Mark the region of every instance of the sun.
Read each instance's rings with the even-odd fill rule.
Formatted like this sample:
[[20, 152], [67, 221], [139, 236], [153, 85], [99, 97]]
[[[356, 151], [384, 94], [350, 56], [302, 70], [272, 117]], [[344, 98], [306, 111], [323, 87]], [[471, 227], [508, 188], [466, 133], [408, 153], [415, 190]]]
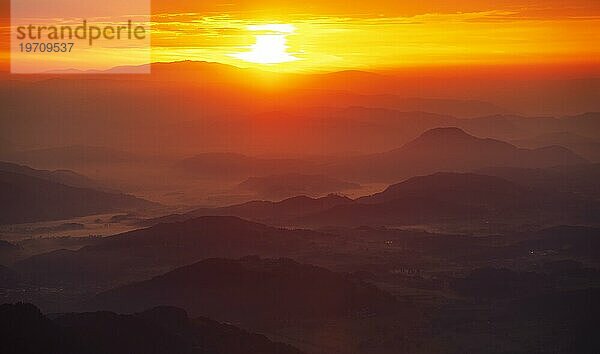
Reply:
[[265, 24], [263, 25], [252, 25], [246, 28], [250, 31], [259, 31], [262, 33], [255, 35], [256, 41], [252, 46], [248, 47], [249, 51], [231, 54], [232, 57], [251, 63], [264, 64], [275, 64], [296, 61], [301, 59], [288, 52], [287, 36], [295, 32], [295, 27], [290, 24]]

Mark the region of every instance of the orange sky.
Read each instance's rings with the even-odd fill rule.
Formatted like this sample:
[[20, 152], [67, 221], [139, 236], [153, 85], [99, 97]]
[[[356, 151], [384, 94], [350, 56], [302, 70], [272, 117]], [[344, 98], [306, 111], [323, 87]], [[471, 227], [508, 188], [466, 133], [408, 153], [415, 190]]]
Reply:
[[[331, 71], [343, 69], [380, 70], [413, 67], [424, 67], [540, 64], [574, 66], [580, 65], [595, 66], [600, 63], [600, 1], [514, 0], [488, 1], [461, 0], [447, 1], [344, 1], [336, 0], [308, 2], [304, 1], [179, 1], [153, 0], [152, 61], [197, 60], [212, 61], [245, 67], [256, 67], [278, 71]], [[277, 53], [270, 53], [270, 57], [293, 59], [279, 64], [256, 64], [249, 62], [248, 58], [263, 61], [265, 46], [278, 45], [282, 49]], [[1, 61], [6, 62], [8, 0], [3, 0], [0, 15], [3, 21]], [[262, 26], [270, 24], [285, 24], [293, 27], [293, 31], [283, 32], [249, 30], [254, 26]], [[90, 67], [102, 67], [105, 62], [98, 58], [98, 63], [90, 63]]]

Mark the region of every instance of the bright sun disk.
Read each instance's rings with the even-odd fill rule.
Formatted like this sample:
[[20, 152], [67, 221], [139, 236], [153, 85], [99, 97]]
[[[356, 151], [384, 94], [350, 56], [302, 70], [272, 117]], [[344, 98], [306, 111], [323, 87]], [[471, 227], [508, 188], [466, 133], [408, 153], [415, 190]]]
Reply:
[[232, 57], [248, 62], [262, 64], [275, 64], [299, 60], [301, 59], [287, 52], [289, 46], [287, 46], [287, 36], [295, 31], [295, 26], [288, 24], [266, 24], [264, 25], [253, 25], [246, 27], [250, 31], [256, 31], [267, 32], [267, 34], [259, 34], [255, 35], [256, 41], [253, 45], [249, 47], [250, 51], [231, 54]]

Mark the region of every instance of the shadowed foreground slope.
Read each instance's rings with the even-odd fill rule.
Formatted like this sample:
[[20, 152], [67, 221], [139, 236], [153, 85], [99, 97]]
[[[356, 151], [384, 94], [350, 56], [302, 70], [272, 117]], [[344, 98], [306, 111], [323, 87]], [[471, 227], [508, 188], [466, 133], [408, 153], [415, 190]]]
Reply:
[[6, 304], [0, 306], [0, 351], [4, 354], [202, 354], [252, 354], [256, 353], [273, 354], [300, 354], [301, 352], [288, 345], [273, 342], [263, 336], [249, 333], [230, 325], [222, 324], [205, 318], [189, 319], [185, 311], [175, 308], [161, 307], [130, 315], [124, 315], [108, 312], [73, 313], [60, 315], [44, 316], [34, 305], [19, 303], [14, 305]]
[[210, 259], [180, 268], [149, 280], [124, 286], [98, 295], [94, 302], [94, 307], [112, 309], [119, 311], [135, 311], [153, 306], [166, 305], [181, 307], [193, 314], [207, 316], [229, 321], [260, 320], [280, 320], [304, 318], [324, 318], [334, 316], [346, 316], [361, 312], [375, 312], [395, 303], [393, 297], [368, 284], [353, 279], [343, 274], [333, 272], [316, 266], [301, 264], [289, 259], [261, 259], [257, 257], [248, 257], [238, 260]]

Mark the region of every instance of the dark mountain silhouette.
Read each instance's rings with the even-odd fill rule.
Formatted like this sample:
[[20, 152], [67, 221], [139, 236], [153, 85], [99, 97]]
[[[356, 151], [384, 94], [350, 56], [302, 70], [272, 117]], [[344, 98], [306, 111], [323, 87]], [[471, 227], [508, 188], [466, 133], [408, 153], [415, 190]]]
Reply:
[[[492, 114], [508, 113], [507, 110], [492, 103], [480, 100], [437, 98], [429, 98], [398, 96], [390, 94], [369, 94], [372, 88], [378, 87], [377, 92], [396, 92], [407, 83], [394, 76], [356, 70], [346, 70], [323, 74], [298, 74], [251, 70], [218, 63], [185, 60], [177, 62], [152, 64], [152, 74], [145, 79], [129, 75], [134, 80], [141, 81], [145, 80], [158, 81], [176, 81], [180, 83], [197, 83], [200, 79], [206, 86], [229, 86], [237, 89], [242, 88], [255, 87], [253, 79], [267, 77], [281, 82], [285, 82], [289, 89], [296, 89], [304, 92], [314, 90], [335, 92], [349, 96], [342, 103], [362, 102], [369, 101], [373, 106], [382, 107], [391, 107], [407, 111], [427, 109], [432, 112], [440, 112], [471, 117]], [[123, 68], [113, 68], [103, 74], [122, 72]], [[351, 94], [343, 91], [361, 92], [363, 95]], [[240, 82], [239, 77], [247, 79]], [[125, 69], [132, 70], [131, 66]]]
[[[143, 225], [154, 225], [161, 222], [178, 222], [205, 215], [230, 215], [270, 224], [314, 226], [336, 225], [341, 226], [378, 225], [402, 225], [434, 222], [487, 221], [530, 217], [541, 223], [592, 222], [598, 216], [599, 206], [594, 197], [597, 184], [593, 181], [572, 176], [572, 188], [568, 182], [562, 188], [552, 183], [560, 184], [560, 174], [549, 182], [515, 178], [515, 182], [500, 177], [471, 173], [440, 172], [432, 175], [414, 177], [397, 184], [392, 185], [382, 192], [353, 200], [349, 198], [332, 195], [316, 199], [303, 196], [291, 198], [279, 202], [255, 201], [219, 208], [201, 208], [185, 214], [175, 214], [143, 221]], [[574, 165], [555, 168], [571, 170], [584, 169], [579, 175], [587, 176], [585, 171], [593, 165]]]
[[374, 204], [392, 201], [402, 198], [417, 197], [428, 199], [450, 200], [475, 205], [494, 205], [499, 207], [513, 201], [520, 196], [529, 192], [525, 188], [501, 178], [469, 173], [448, 173], [440, 172], [431, 175], [414, 177], [400, 183], [389, 186], [384, 191], [370, 196], [359, 198], [357, 202], [368, 204]]
[[465, 130], [474, 135], [489, 137], [501, 140], [514, 140], [532, 136], [541, 132], [552, 132], [559, 128], [561, 124], [559, 119], [555, 117], [543, 116], [528, 117], [517, 115], [496, 114], [492, 115], [486, 115], [465, 120], [460, 120], [458, 127]]
[[552, 136], [564, 132], [573, 136], [589, 135], [593, 137], [599, 117], [591, 113], [588, 117], [579, 116], [558, 118], [550, 116], [486, 115], [468, 119], [446, 114], [436, 114], [425, 108], [419, 110], [383, 108], [366, 102], [360, 106], [358, 101], [349, 106], [333, 107], [327, 105], [320, 107], [303, 107], [262, 113], [254, 117], [254, 134], [263, 137], [260, 133], [273, 134], [272, 139], [279, 142], [283, 146], [291, 127], [300, 133], [313, 146], [319, 147], [321, 151], [374, 153], [393, 149], [412, 140], [428, 130], [440, 127], [457, 127], [475, 136], [492, 138], [504, 141], [514, 141], [518, 147], [535, 148], [557, 145], [569, 148], [573, 146], [565, 139], [548, 139], [533, 146], [521, 145], [517, 141], [527, 141], [538, 135]]
[[294, 173], [279, 175], [271, 175], [263, 177], [252, 177], [239, 184], [237, 188], [238, 190], [254, 192], [259, 197], [277, 200], [302, 195], [317, 197], [331, 193], [339, 192], [347, 190], [359, 188], [358, 184], [348, 182], [322, 175], [306, 175]]
[[283, 320], [345, 316], [360, 312], [383, 310], [395, 303], [393, 297], [371, 286], [319, 267], [301, 264], [289, 259], [261, 259], [257, 257], [248, 257], [237, 260], [210, 259], [180, 268], [149, 280], [124, 286], [98, 295], [94, 301], [94, 305], [104, 308], [129, 311], [156, 305], [171, 305], [183, 308], [195, 315], [202, 315], [230, 321]]
[[569, 132], [562, 131], [564, 132], [555, 132], [538, 135], [531, 138], [512, 141], [514, 144], [520, 146], [530, 148], [535, 148], [552, 145], [558, 145], [566, 147], [587, 159], [594, 162], [600, 162], [600, 137], [593, 138]]
[[277, 202], [265, 201], [252, 201], [245, 203], [224, 207], [216, 208], [202, 208], [183, 214], [176, 214], [145, 221], [144, 223], [148, 225], [153, 225], [162, 222], [174, 222], [188, 220], [196, 217], [213, 215], [230, 216], [234, 216], [261, 222], [266, 222], [274, 224], [284, 224], [304, 215], [315, 213], [326, 210], [339, 205], [348, 204], [354, 202], [350, 198], [333, 194], [318, 198], [313, 198], [305, 196], [299, 196], [286, 199]]
[[250, 333], [230, 325], [223, 324], [204, 318], [190, 319], [185, 311], [176, 308], [164, 307], [154, 308], [140, 313], [125, 315], [108, 312], [73, 313], [48, 316], [43, 315], [34, 305], [21, 303], [0, 305], [0, 351], [5, 354], [104, 354], [108, 353], [121, 354], [204, 354], [249, 354], [253, 353], [278, 354], [300, 354], [300, 352], [288, 345], [273, 342], [263, 336]]
[[314, 239], [327, 236], [313, 231], [280, 229], [227, 216], [206, 216], [169, 224], [160, 224], [146, 229], [142, 229], [100, 239], [93, 244], [76, 251], [61, 250], [34, 256], [19, 262], [14, 266], [32, 282], [53, 284], [60, 283], [80, 284], [95, 283], [118, 283], [125, 280], [146, 278], [172, 268], [210, 257], [240, 257], [248, 255], [280, 256], [291, 255], [308, 250], [315, 250]]
[[289, 139], [289, 132], [291, 128], [303, 136], [303, 145], [310, 145], [305, 148], [310, 150], [303, 152], [314, 151], [320, 154], [324, 151], [346, 154], [350, 152], [365, 153], [373, 153], [390, 150], [413, 139], [426, 130], [441, 126], [460, 126], [460, 122], [467, 121], [452, 116], [418, 111], [405, 111], [365, 106], [357, 106], [355, 102], [351, 107], [300, 107], [296, 109], [281, 110], [262, 113], [254, 117], [253, 126], [256, 134], [260, 135], [262, 131], [271, 135], [271, 139], [276, 141], [283, 146]]
[[[496, 89], [477, 100], [465, 99], [473, 94], [461, 92], [453, 85], [448, 85], [449, 77], [438, 78], [433, 86], [425, 84], [422, 75], [409, 80], [397, 79], [389, 86], [390, 75], [349, 72], [328, 75], [268, 73], [205, 62], [154, 63], [151, 75], [49, 75], [0, 81], [1, 113], [3, 125], [11, 128], [0, 131], [0, 138], [18, 142], [23, 148], [82, 144], [116, 146], [128, 145], [126, 141], [136, 141], [135, 147], [155, 147], [155, 141], [161, 141], [161, 146], [184, 151], [232, 151], [230, 142], [235, 141], [238, 152], [267, 153], [288, 151], [317, 153], [323, 151], [316, 138], [303, 134], [320, 125], [305, 127], [299, 135], [296, 129], [289, 130], [283, 138], [266, 130], [254, 131], [255, 115], [276, 110], [285, 111], [311, 107], [343, 108], [358, 106], [406, 111], [425, 111], [464, 118], [498, 115], [507, 116], [511, 111], [564, 113], [597, 111], [598, 105], [596, 90], [600, 81], [596, 79], [547, 81], [532, 88], [529, 80], [511, 83], [520, 90], [511, 90], [513, 104], [500, 103], [499, 92], [506, 94], [506, 81], [496, 85]], [[508, 139], [520, 139], [532, 136], [531, 131], [521, 135], [521, 125], [526, 128], [534, 124], [524, 117], [517, 127], [516, 134], [509, 137], [491, 135], [493, 124], [486, 128], [487, 132], [471, 130], [468, 126], [461, 127], [477, 135]], [[545, 102], [540, 99], [538, 90], [544, 91], [549, 84], [558, 90]], [[472, 90], [482, 91], [481, 82], [490, 83], [487, 75], [484, 80], [469, 80]], [[38, 102], [45, 114], [42, 119], [30, 103]], [[288, 141], [285, 145], [271, 144], [265, 137]], [[589, 126], [584, 119], [577, 118], [572, 124], [582, 124], [578, 131]], [[560, 129], [533, 131], [533, 135], [566, 129], [558, 124]], [[276, 87], [258, 84], [269, 81], [272, 77], [277, 83]], [[460, 86], [465, 79], [461, 76], [449, 81]], [[365, 77], [380, 78], [364, 85]], [[529, 94], [529, 101], [521, 98], [526, 90]], [[338, 130], [343, 137], [344, 125], [339, 125]], [[61, 95], [48, 95], [48, 92], [61, 92]], [[553, 106], [548, 109], [540, 108], [542, 104]], [[375, 140], [378, 132], [366, 140]], [[200, 106], [205, 114], [197, 115]]]
[[[600, 85], [597, 78], [560, 79], [553, 76], [549, 79], [532, 78], [528, 80], [523, 78], [523, 72], [511, 75], [509, 80], [489, 77], [489, 71], [468, 78], [458, 73], [449, 73], [446, 67], [430, 71], [431, 77], [420, 70], [407, 72], [402, 70], [385, 74], [354, 70], [347, 70], [323, 74], [297, 74], [261, 71], [246, 69], [215, 63], [196, 61], [181, 61], [168, 63], [152, 63], [152, 75], [127, 75], [126, 79], [139, 83], [153, 81], [176, 82], [182, 85], [192, 83], [196, 85], [200, 82], [207, 86], [222, 86], [236, 88], [256, 88], [257, 78], [269, 78], [290, 89], [296, 88], [333, 91], [349, 91], [364, 94], [396, 94], [395, 105], [400, 106], [404, 98], [417, 96], [422, 97], [472, 97], [474, 92], [484, 100], [501, 103], [509, 108], [498, 107], [498, 105], [479, 100], [459, 99], [432, 99], [422, 105], [430, 106], [432, 110], [439, 110], [445, 106], [451, 108], [467, 106], [468, 110], [456, 111], [475, 116], [504, 113], [511, 111], [517, 111], [538, 113], [553, 112], [557, 114], [570, 114], [574, 112], [597, 111], [599, 107], [597, 103], [598, 95], [594, 93]], [[90, 79], [97, 80], [115, 73], [123, 72], [124, 67], [117, 67], [98, 75], [89, 72], [84, 75], [72, 75], [78, 79]], [[508, 92], [506, 88], [508, 81], [513, 89]], [[448, 104], [444, 105], [445, 101], [456, 102], [455, 106]], [[441, 100], [440, 107], [430, 104]], [[129, 70], [137, 68], [125, 67]], [[457, 103], [464, 102], [462, 106]]]
[[477, 170], [476, 173], [495, 176], [514, 182], [520, 185], [552, 193], [561, 192], [571, 193], [592, 198], [596, 198], [600, 197], [600, 186], [598, 182], [600, 179], [600, 164], [584, 164], [578, 165], [559, 166], [546, 168], [524, 168], [502, 167], [488, 168]]
[[77, 188], [35, 177], [9, 172], [0, 172], [0, 204], [11, 207], [5, 209], [0, 216], [0, 224], [12, 224], [48, 220], [55, 220], [87, 215], [103, 212], [126, 210], [140, 208], [149, 208], [157, 205], [148, 201], [129, 195], [104, 192], [86, 188]]
[[587, 111], [587, 112], [575, 115], [567, 116], [563, 118], [563, 122], [565, 122], [573, 125], [577, 128], [571, 129], [567, 130], [576, 134], [587, 136], [589, 133], [593, 137], [599, 138], [596, 132], [600, 131], [600, 112], [596, 111]]
[[[412, 140], [428, 130], [440, 127], [456, 127], [464, 130], [472, 135], [513, 142], [519, 147], [534, 148], [555, 145], [559, 145], [571, 148], [571, 144], [596, 142], [599, 137], [586, 139], [586, 135], [593, 136], [594, 120], [599, 118], [568, 117], [505, 115], [485, 115], [472, 118], [462, 118], [452, 115], [431, 113], [426, 107], [422, 111], [379, 108], [371, 105], [360, 106], [356, 103], [349, 107], [307, 107], [269, 112], [255, 116], [258, 127], [262, 127], [261, 122], [270, 127], [272, 132], [284, 132], [286, 126], [292, 125], [308, 138], [317, 136], [324, 140], [319, 146], [326, 148], [330, 151], [347, 151], [378, 152], [393, 149]], [[307, 125], [318, 128], [311, 131], [302, 128]], [[530, 141], [535, 144], [527, 145]]]
[[[328, 90], [322, 87], [294, 91], [290, 97], [301, 100], [300, 102], [310, 102], [313, 107], [345, 108], [355, 106], [394, 110], [402, 112], [412, 112], [417, 111], [440, 115], [453, 116], [463, 118], [472, 118], [489, 115], [500, 114], [510, 114], [509, 110], [489, 102], [465, 99], [456, 99], [417, 97], [410, 97], [387, 93], [381, 94], [361, 94], [347, 91], [347, 88]], [[285, 101], [287, 107], [295, 109], [307, 106]]]
[[396, 96], [396, 102], [392, 108], [403, 111], [421, 111], [441, 114], [445, 114], [460, 117], [475, 117], [489, 114], [500, 113], [508, 113], [508, 110], [504, 108], [489, 102], [478, 100], [437, 99], [425, 98], [406, 98], [398, 100]]
[[[507, 112], [491, 104], [466, 100], [409, 98], [405, 96], [356, 94], [348, 92], [347, 82], [340, 82], [337, 88], [325, 89], [318, 84], [306, 86], [295, 74], [293, 80], [278, 79], [278, 90], [272, 90], [255, 84], [270, 76], [279, 77], [283, 75], [242, 69], [211, 63], [181, 63], [157, 63], [151, 75], [113, 76], [109, 74], [96, 75], [51, 75], [45, 80], [33, 80], [25, 79], [0, 81], [1, 107], [6, 109], [0, 117], [9, 117], [1, 122], [11, 126], [11, 131], [0, 132], [0, 137], [19, 141], [24, 148], [63, 146], [100, 145], [125, 149], [156, 149], [155, 141], [161, 141], [162, 146], [179, 152], [202, 151], [231, 151], [231, 142], [236, 141], [236, 152], [259, 154], [271, 154], [275, 152], [320, 153], [319, 139], [306, 137], [295, 129], [288, 129], [283, 137], [276, 132], [272, 134], [268, 123], [256, 131], [255, 115], [276, 110], [296, 109], [300, 107], [320, 107], [345, 108], [351, 106], [389, 108], [405, 111], [428, 109], [442, 114], [466, 112], [472, 116]], [[81, 161], [79, 153], [72, 161], [56, 154], [40, 151], [15, 154], [15, 161], [41, 168], [72, 168]], [[119, 161], [120, 157], [107, 151], [108, 159], [89, 154], [88, 162]], [[44, 119], [40, 119], [29, 103], [38, 102], [45, 113]], [[302, 132], [317, 131], [315, 126], [311, 124], [303, 126]], [[271, 140], [284, 141], [284, 145], [274, 144]], [[48, 95], [48, 92], [61, 92], [61, 95]], [[205, 114], [197, 115], [199, 106]], [[136, 141], [135, 146], [128, 146], [130, 141]], [[334, 151], [346, 151], [344, 146]], [[451, 112], [444, 112], [448, 107]]]
[[26, 166], [0, 161], [0, 171], [5, 172], [16, 173], [47, 180], [73, 187], [98, 189], [102, 191], [108, 189], [101, 184], [85, 176], [70, 170], [53, 170], [53, 171], [34, 169]]
[[362, 179], [390, 180], [433, 173], [439, 171], [467, 171], [479, 168], [504, 166], [533, 168], [584, 163], [588, 162], [565, 148], [554, 146], [535, 149], [521, 149], [500, 140], [478, 138], [468, 134], [458, 128], [435, 128], [424, 133], [416, 139], [395, 150], [383, 153], [363, 156], [337, 166], [333, 166], [333, 170], [339, 175], [355, 176]]
[[[391, 108], [404, 111], [424, 111], [461, 116], [474, 117], [483, 115], [508, 113], [508, 110], [493, 103], [481, 100], [462, 99], [410, 97], [409, 90], [405, 90], [406, 82], [394, 76], [358, 70], [345, 70], [336, 72], [321, 74], [291, 74], [268, 72], [261, 72], [262, 77], [267, 76], [282, 83], [286, 82], [290, 89], [295, 89], [300, 91], [298, 98], [306, 97], [301, 94], [321, 96], [320, 102], [325, 102], [324, 97], [330, 98], [335, 95], [336, 99], [329, 100], [328, 104], [348, 106], [353, 104], [377, 107]], [[194, 61], [152, 64], [152, 76], [179, 80], [188, 82], [202, 79], [211, 84], [227, 85], [236, 87], [248, 85], [240, 82], [235, 78], [244, 77], [251, 82], [255, 74], [252, 70], [242, 69], [220, 64]], [[403, 92], [404, 96], [391, 94], [390, 93]], [[315, 101], [314, 97], [307, 101]], [[360, 92], [356, 94], [350, 92]]]
[[[374, 224], [382, 225], [415, 224], [450, 221], [461, 221], [468, 222], [517, 218], [527, 216], [534, 220], [550, 222], [553, 217], [594, 220], [599, 210], [597, 203], [585, 198], [581, 199], [567, 195], [546, 193], [529, 189], [497, 177], [465, 173], [451, 173], [447, 172], [412, 178], [398, 184], [391, 186], [381, 193], [359, 199], [353, 203], [337, 206], [321, 212], [304, 216], [300, 220], [305, 223], [321, 225], [351, 225]], [[570, 205], [566, 212], [565, 205]]]
[[[0, 300], [30, 302], [50, 311], [108, 308], [141, 311], [158, 304], [174, 304], [246, 327], [315, 353], [597, 353], [599, 263], [600, 177], [597, 164], [600, 120], [600, 78], [569, 79], [597, 71], [593, 65], [480, 65], [385, 69], [378, 73], [349, 70], [329, 74], [268, 72], [213, 63], [187, 61], [153, 64], [150, 75], [128, 75], [124, 66], [102, 72], [69, 70], [47, 75], [0, 75], [0, 160], [18, 162], [47, 171], [0, 163], [0, 218], [42, 220], [106, 211], [116, 215], [0, 227], [1, 238], [19, 243], [0, 242], [0, 273]], [[207, 318], [190, 319], [184, 311], [166, 306], [128, 315], [105, 312], [42, 315], [36, 308], [0, 305], [0, 353], [134, 353], [292, 353], [296, 350]], [[176, 204], [138, 212], [135, 198], [103, 189], [79, 174]], [[345, 181], [360, 182], [365, 191], [388, 184], [387, 190], [357, 200], [329, 194]], [[106, 233], [143, 222], [150, 227], [109, 237], [69, 237], [62, 234]], [[193, 2], [157, 1], [152, 6], [186, 8]], [[146, 220], [142, 219], [177, 212], [184, 213]], [[312, 227], [321, 231], [299, 230], [290, 227]], [[340, 273], [296, 262], [320, 265]]]
[[592, 132], [598, 131], [600, 118], [597, 112], [589, 112], [578, 115], [561, 117], [545, 116], [526, 116], [510, 114], [503, 114], [485, 115], [469, 119], [463, 119], [457, 120], [457, 127], [464, 129], [474, 135], [491, 137], [497, 139], [515, 141], [528, 141], [537, 137], [551, 139], [533, 146], [525, 146], [532, 148], [553, 145], [563, 145], [577, 137], [582, 136], [595, 135]]

